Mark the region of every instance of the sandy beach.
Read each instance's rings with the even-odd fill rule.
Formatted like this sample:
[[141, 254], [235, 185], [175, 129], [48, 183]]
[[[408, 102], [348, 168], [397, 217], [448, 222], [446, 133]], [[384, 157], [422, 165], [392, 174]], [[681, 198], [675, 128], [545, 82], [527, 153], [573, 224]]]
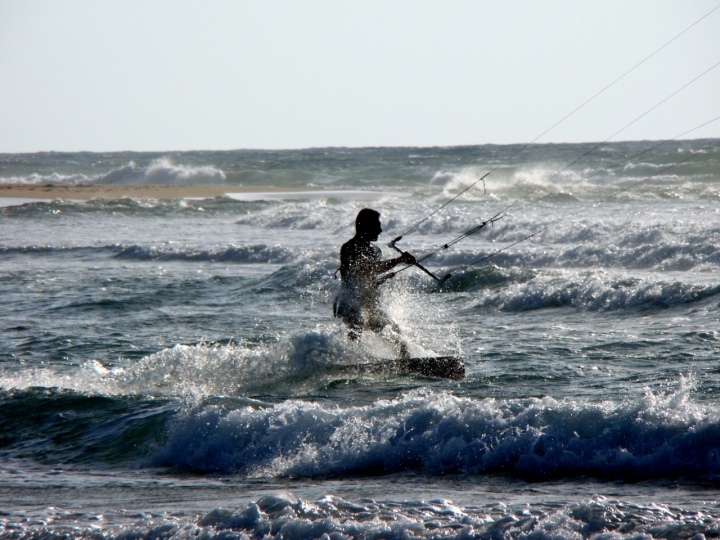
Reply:
[[88, 200], [98, 198], [116, 199], [123, 198], [142, 198], [165, 199], [188, 198], [211, 198], [236, 193], [274, 193], [302, 191], [297, 189], [262, 186], [210, 185], [103, 185], [78, 184], [74, 185], [54, 184], [7, 184], [0, 184], [0, 197], [7, 198]]

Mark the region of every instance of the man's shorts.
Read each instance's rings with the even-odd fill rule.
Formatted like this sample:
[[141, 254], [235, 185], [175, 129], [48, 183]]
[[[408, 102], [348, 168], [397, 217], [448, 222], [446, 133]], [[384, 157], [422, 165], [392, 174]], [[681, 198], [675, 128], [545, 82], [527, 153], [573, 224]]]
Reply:
[[363, 308], [354, 302], [345, 302], [336, 298], [334, 305], [334, 315], [339, 318], [351, 329], [359, 332], [365, 329], [378, 333], [386, 326], [390, 326], [393, 330], [398, 331], [397, 326], [389, 318], [385, 313], [378, 309]]

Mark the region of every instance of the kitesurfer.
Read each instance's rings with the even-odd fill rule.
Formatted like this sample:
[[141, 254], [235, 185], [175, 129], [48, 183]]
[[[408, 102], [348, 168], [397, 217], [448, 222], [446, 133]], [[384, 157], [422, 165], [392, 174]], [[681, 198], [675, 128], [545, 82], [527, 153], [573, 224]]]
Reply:
[[381, 261], [381, 250], [370, 242], [376, 241], [382, 231], [379, 212], [366, 208], [359, 212], [355, 221], [356, 235], [342, 246], [340, 256], [341, 289], [334, 305], [334, 315], [342, 319], [349, 328], [348, 337], [352, 340], [357, 340], [364, 329], [378, 333], [388, 326], [392, 331], [391, 339], [397, 344], [401, 357], [408, 357], [407, 345], [398, 336], [400, 328], [380, 309], [380, 296], [379, 285], [394, 274], [385, 274], [400, 264], [414, 265], [417, 259], [405, 251], [397, 258]]

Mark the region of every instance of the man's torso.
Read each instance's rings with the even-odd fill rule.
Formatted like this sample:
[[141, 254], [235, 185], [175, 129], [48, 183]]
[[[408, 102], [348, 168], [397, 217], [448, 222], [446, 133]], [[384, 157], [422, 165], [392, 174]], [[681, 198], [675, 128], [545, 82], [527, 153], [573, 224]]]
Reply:
[[379, 295], [376, 276], [376, 265], [381, 256], [381, 250], [368, 241], [357, 237], [355, 237], [343, 245], [341, 249], [341, 263], [340, 272], [344, 293], [355, 297], [362, 307], [368, 309], [378, 309]]

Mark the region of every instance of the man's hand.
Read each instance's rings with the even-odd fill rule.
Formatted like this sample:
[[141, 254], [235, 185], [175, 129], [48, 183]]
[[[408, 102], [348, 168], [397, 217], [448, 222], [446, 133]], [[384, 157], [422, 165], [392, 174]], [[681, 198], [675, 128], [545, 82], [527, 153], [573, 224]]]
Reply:
[[411, 254], [407, 252], [403, 252], [399, 259], [400, 262], [405, 264], [412, 265], [416, 263], [417, 261], [415, 257]]

